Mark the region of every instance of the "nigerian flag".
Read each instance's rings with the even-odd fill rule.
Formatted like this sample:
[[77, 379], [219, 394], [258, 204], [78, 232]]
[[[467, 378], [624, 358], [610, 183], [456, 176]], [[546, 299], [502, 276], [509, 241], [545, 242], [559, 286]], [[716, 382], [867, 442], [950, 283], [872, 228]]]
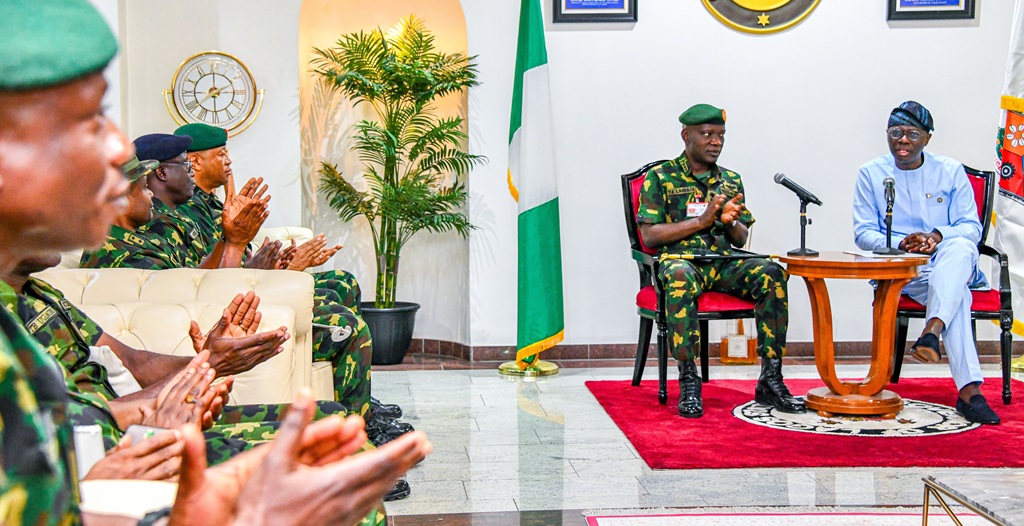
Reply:
[[[1014, 322], [1013, 331], [1024, 336], [1024, 324], [1021, 320], [1024, 313], [1024, 171], [1021, 166], [1024, 153], [1024, 1], [1017, 0], [1011, 27], [1010, 46], [1001, 103], [1001, 126], [998, 131], [997, 142], [997, 166], [1000, 177], [999, 190], [995, 200], [995, 246], [1008, 255], [1013, 297]], [[1024, 360], [1018, 358], [1014, 363], [1014, 369], [1024, 368]]]
[[562, 340], [564, 327], [560, 244], [559, 205], [555, 169], [549, 81], [542, 15], [539, 0], [522, 0], [512, 102], [509, 143], [509, 188], [518, 205], [518, 292], [517, 363], [521, 369], [534, 362], [537, 353], [554, 346]]

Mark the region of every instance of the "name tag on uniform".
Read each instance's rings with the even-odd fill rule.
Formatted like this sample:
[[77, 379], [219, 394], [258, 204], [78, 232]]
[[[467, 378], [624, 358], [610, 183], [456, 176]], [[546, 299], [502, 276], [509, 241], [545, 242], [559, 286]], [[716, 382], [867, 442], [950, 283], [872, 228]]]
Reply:
[[687, 204], [687, 212], [686, 217], [697, 217], [703, 214], [706, 210], [708, 206], [708, 202], [695, 202]]

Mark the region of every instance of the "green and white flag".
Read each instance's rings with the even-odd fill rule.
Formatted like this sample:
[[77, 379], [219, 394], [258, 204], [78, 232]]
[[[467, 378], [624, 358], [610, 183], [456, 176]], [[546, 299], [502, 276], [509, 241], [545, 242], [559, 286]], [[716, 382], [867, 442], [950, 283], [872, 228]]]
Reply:
[[534, 362], [538, 353], [554, 346], [564, 338], [564, 325], [560, 238], [559, 204], [556, 180], [550, 90], [543, 21], [539, 0], [522, 0], [510, 125], [508, 182], [511, 193], [518, 203], [518, 296], [517, 363], [521, 369]]
[[[999, 175], [999, 189], [994, 203], [995, 216], [994, 245], [1008, 256], [1014, 312], [1013, 332], [1024, 336], [1024, 243], [1024, 171], [1021, 166], [1024, 153], [1024, 0], [1017, 0], [1011, 27], [1010, 46], [1003, 90], [1000, 102], [1001, 116], [997, 139], [996, 164]], [[1024, 359], [1018, 358], [1014, 363], [1014, 369], [1024, 368]]]

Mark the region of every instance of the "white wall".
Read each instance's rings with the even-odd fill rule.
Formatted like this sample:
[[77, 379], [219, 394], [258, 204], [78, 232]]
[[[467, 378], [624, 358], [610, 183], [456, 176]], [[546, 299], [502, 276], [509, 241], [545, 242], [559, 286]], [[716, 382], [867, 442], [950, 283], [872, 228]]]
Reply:
[[273, 197], [267, 227], [300, 224], [299, 145], [297, 55], [299, 1], [264, 0], [182, 0], [171, 2], [156, 0], [131, 0], [122, 4], [125, 27], [121, 59], [126, 61], [123, 89], [126, 93], [126, 129], [131, 139], [149, 133], [172, 133], [177, 127], [166, 107], [162, 91], [170, 88], [173, 73], [184, 60], [196, 53], [217, 49], [235, 55], [253, 71], [258, 88], [267, 91], [262, 110], [252, 127], [228, 141], [236, 181], [239, 186], [251, 177], [263, 176]]
[[[891, 26], [885, 22], [885, 1], [827, 0], [801, 24], [781, 34], [755, 36], [730, 30], [710, 15], [698, 0], [643, 0], [637, 24], [624, 26], [548, 25], [547, 37], [560, 174], [566, 307], [566, 343], [622, 343], [635, 341], [636, 317], [632, 303], [637, 279], [624, 232], [618, 176], [648, 161], [677, 155], [682, 149], [676, 115], [692, 103], [709, 102], [728, 109], [730, 138], [720, 162], [744, 175], [749, 205], [759, 220], [754, 232], [753, 249], [779, 254], [798, 245], [797, 200], [770, 180], [771, 175], [781, 170], [818, 195], [826, 206], [812, 210], [808, 245], [821, 251], [852, 248], [850, 212], [855, 171], [862, 162], [887, 151], [882, 131], [890, 108], [911, 97], [931, 108], [938, 126], [929, 149], [983, 169], [991, 166], [1000, 92], [1006, 59], [1012, 1], [980, 0], [976, 21]], [[133, 0], [124, 4], [128, 63], [124, 83], [128, 131], [133, 136], [175, 128], [160, 98], [178, 64], [192, 53], [212, 48], [236, 53], [257, 72], [257, 80], [268, 92], [263, 115], [230, 145], [239, 175], [265, 175], [274, 194], [270, 224], [297, 224], [301, 221], [296, 42], [299, 1], [246, 0], [184, 1]], [[491, 161], [470, 175], [470, 215], [479, 229], [470, 236], [468, 336], [460, 329], [438, 323], [417, 331], [417, 337], [452, 339], [475, 346], [515, 344], [515, 207], [505, 183], [509, 110], [519, 1], [463, 0], [470, 53], [479, 55], [481, 86], [469, 93], [470, 148]], [[834, 303], [837, 340], [870, 340], [870, 288], [860, 281], [830, 283]], [[791, 340], [811, 340], [809, 306], [802, 282], [791, 280]], [[435, 302], [443, 302], [446, 292], [438, 288]], [[991, 338], [992, 330], [983, 323], [982, 336]]]

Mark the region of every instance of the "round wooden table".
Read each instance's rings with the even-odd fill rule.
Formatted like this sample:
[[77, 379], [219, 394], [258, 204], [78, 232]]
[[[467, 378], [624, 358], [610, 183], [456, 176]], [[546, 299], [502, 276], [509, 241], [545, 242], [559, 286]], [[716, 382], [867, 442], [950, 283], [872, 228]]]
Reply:
[[[813, 389], [806, 394], [806, 406], [827, 417], [833, 414], [880, 415], [884, 418], [893, 418], [903, 409], [903, 402], [897, 394], [884, 389], [892, 375], [896, 312], [903, 287], [917, 275], [917, 267], [928, 262], [928, 258], [918, 257], [870, 258], [839, 252], [823, 252], [817, 257], [802, 257], [780, 256], [779, 260], [786, 264], [789, 274], [803, 277], [809, 293], [813, 319], [815, 361], [819, 373], [826, 387]], [[835, 349], [833, 335], [832, 309], [825, 281], [827, 278], [850, 279], [874, 279], [877, 284], [874, 303], [871, 364], [867, 377], [858, 383], [840, 381], [835, 371]]]

